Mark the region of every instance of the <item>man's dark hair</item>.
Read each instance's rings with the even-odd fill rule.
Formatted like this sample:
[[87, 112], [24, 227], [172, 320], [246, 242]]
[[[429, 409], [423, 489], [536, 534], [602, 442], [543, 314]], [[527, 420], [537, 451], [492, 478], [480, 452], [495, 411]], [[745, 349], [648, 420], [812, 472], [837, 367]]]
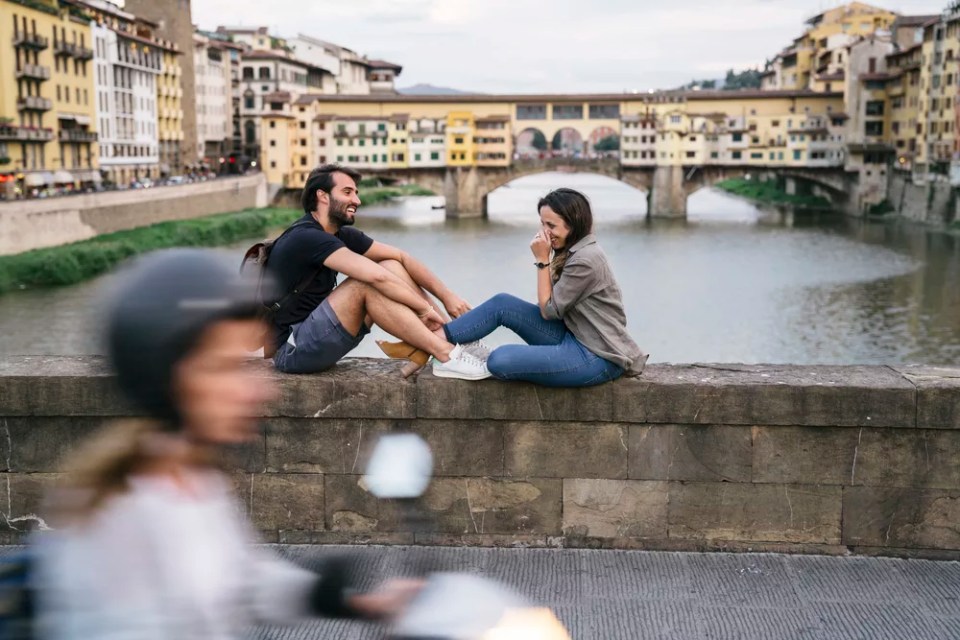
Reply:
[[361, 174], [353, 169], [336, 164], [325, 164], [311, 171], [306, 181], [302, 194], [301, 200], [305, 213], [310, 214], [316, 210], [318, 204], [317, 191], [321, 190], [330, 194], [335, 185], [333, 173], [342, 173], [351, 178], [358, 185], [361, 179]]

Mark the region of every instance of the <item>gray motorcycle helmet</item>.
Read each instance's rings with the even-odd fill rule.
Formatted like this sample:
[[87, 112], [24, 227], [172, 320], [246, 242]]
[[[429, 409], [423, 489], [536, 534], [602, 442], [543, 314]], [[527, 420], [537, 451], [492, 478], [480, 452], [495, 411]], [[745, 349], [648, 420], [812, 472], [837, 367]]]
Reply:
[[172, 377], [175, 364], [190, 351], [207, 328], [219, 320], [255, 318], [261, 308], [253, 283], [243, 278], [212, 251], [193, 249], [172, 249], [155, 252], [133, 261], [118, 275], [119, 283], [113, 290], [106, 303], [106, 350], [121, 392], [145, 416], [159, 420], [172, 431], [180, 427], [180, 417], [172, 390]]

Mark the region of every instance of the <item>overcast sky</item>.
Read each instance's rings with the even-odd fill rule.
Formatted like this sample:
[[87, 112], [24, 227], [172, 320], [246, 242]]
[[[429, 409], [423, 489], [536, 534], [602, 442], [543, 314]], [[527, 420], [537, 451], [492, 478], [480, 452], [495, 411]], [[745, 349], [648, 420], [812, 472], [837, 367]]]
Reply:
[[[337, 43], [375, 58], [382, 58], [404, 66], [398, 87], [423, 83], [488, 93], [574, 92], [614, 92], [674, 87], [694, 79], [722, 77], [728, 68], [740, 69], [761, 64], [802, 32], [804, 19], [842, 3], [808, 0], [660, 0], [624, 0], [193, 0], [193, 22], [206, 30], [221, 25], [268, 26], [273, 34], [293, 36], [300, 32]], [[900, 0], [877, 4], [905, 14], [937, 14], [948, 0]]]

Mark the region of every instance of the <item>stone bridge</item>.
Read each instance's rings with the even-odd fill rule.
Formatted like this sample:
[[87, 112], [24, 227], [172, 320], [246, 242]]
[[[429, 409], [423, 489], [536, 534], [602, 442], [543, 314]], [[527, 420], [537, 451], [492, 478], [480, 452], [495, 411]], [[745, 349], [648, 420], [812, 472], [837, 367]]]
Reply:
[[649, 218], [686, 218], [687, 198], [700, 189], [727, 179], [752, 175], [766, 179], [783, 179], [788, 193], [795, 193], [803, 189], [815, 195], [821, 195], [840, 207], [846, 204], [848, 194], [856, 188], [856, 174], [848, 174], [839, 168], [810, 169], [774, 168], [752, 165], [730, 166], [695, 166], [661, 165], [643, 167], [622, 165], [617, 158], [580, 159], [564, 157], [542, 159], [520, 159], [505, 167], [457, 167], [389, 170], [367, 173], [384, 179], [413, 182], [445, 196], [447, 217], [487, 217], [487, 196], [494, 190], [522, 177], [547, 172], [589, 173], [611, 177], [646, 193]]

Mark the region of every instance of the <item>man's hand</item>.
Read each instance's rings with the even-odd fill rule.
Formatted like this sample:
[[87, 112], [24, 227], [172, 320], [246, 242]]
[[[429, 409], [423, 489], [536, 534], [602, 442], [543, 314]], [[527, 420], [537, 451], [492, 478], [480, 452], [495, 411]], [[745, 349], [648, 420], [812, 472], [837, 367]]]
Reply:
[[418, 314], [418, 316], [427, 328], [434, 332], [445, 324], [445, 319], [431, 306], [428, 311]]
[[464, 314], [472, 308], [466, 301], [455, 294], [451, 292], [441, 300], [447, 312], [451, 318], [457, 318]]
[[348, 601], [348, 605], [363, 617], [371, 619], [390, 619], [400, 614], [424, 586], [424, 582], [419, 580], [408, 580], [395, 579], [386, 582], [374, 592], [370, 593], [351, 596]]
[[551, 245], [544, 232], [541, 229], [534, 237], [530, 244], [530, 248], [537, 262], [545, 263], [549, 262], [551, 249]]

